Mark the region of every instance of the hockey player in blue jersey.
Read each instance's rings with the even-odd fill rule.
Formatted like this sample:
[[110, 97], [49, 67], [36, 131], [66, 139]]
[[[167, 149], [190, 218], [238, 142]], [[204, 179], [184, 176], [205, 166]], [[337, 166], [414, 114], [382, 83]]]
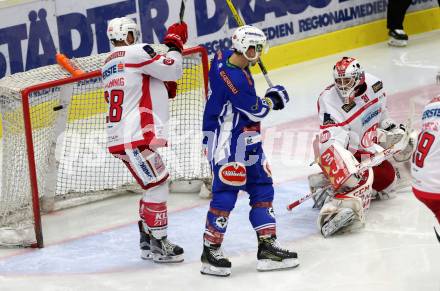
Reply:
[[266, 37], [260, 29], [250, 26], [241, 26], [232, 35], [233, 50], [218, 51], [213, 59], [209, 73], [210, 93], [205, 109], [203, 122], [204, 140], [213, 173], [212, 198], [207, 216], [204, 237], [204, 247], [201, 259], [202, 263], [201, 274], [228, 276], [231, 271], [231, 263], [223, 254], [221, 246], [228, 222], [228, 218], [236, 202], [239, 190], [245, 190], [249, 195], [251, 209], [249, 215], [249, 219], [258, 237], [257, 269], [263, 271], [296, 267], [298, 263], [297, 253], [280, 248], [276, 239], [276, 223], [272, 205], [274, 190], [270, 171], [262, 147], [260, 131], [260, 122], [272, 110], [281, 110], [289, 100], [288, 94], [282, 85], [269, 88], [263, 98], [257, 96], [253, 79], [248, 67], [256, 64], [266, 43]]

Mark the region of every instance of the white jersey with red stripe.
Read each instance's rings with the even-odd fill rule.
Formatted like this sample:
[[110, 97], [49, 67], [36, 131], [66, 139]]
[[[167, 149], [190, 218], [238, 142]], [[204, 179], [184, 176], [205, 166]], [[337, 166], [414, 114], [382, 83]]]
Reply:
[[383, 82], [375, 76], [365, 73], [365, 82], [367, 86], [366, 91], [361, 96], [355, 97], [354, 101], [350, 104], [344, 104], [343, 99], [339, 95], [335, 86], [331, 85], [324, 90], [319, 97], [318, 102], [318, 108], [320, 123], [320, 154], [327, 150], [330, 146], [336, 143], [353, 152], [361, 152], [375, 153], [383, 150], [377, 143], [377, 128], [381, 128], [381, 122], [387, 118], [386, 99], [386, 95], [383, 88]]
[[143, 145], [165, 146], [167, 141], [167, 124], [169, 116], [168, 93], [163, 81], [174, 81], [180, 78], [183, 72], [182, 65], [182, 55], [176, 51], [171, 51], [163, 55], [156, 54], [152, 47], [146, 44], [136, 44], [128, 46], [114, 47], [102, 68], [102, 74], [105, 97], [108, 104], [107, 129], [107, 145], [110, 152], [118, 152], [127, 147], [131, 148]]
[[413, 155], [412, 164], [413, 187], [421, 191], [432, 193], [440, 193], [440, 176], [439, 172], [440, 158], [440, 95], [430, 101], [430, 103], [425, 106], [422, 117], [422, 126], [421, 131], [418, 137], [418, 145]]

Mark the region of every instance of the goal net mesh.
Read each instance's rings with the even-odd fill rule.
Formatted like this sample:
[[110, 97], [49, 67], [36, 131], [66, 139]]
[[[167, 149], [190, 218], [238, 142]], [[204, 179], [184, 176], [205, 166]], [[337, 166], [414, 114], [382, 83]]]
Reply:
[[[39, 197], [43, 209], [53, 210], [82, 204], [123, 193], [128, 189], [137, 187], [132, 176], [120, 160], [113, 157], [107, 150], [105, 124], [107, 109], [100, 75], [76, 82], [67, 82], [60, 86], [54, 86], [49, 83], [71, 77], [66, 71], [57, 65], [51, 65], [29, 71], [12, 75], [0, 80], [0, 110], [2, 119], [1, 142], [0, 229], [6, 232], [5, 237], [0, 230], [0, 243], [16, 245], [17, 232], [28, 232], [33, 225], [32, 198], [22, 99], [22, 91], [32, 86], [46, 84], [29, 94], [30, 117]], [[178, 81], [178, 90], [176, 98], [170, 101], [169, 146], [160, 151], [167, 166], [172, 181], [191, 180], [210, 180], [209, 164], [203, 154], [201, 143], [202, 135], [202, 119], [205, 100], [205, 75], [203, 70], [201, 54], [197, 51], [190, 53], [184, 53], [184, 74]], [[108, 54], [101, 54], [72, 60], [75, 66], [86, 72], [99, 70]], [[160, 45], [152, 45], [158, 53], [166, 52], [167, 47]], [[23, 240], [33, 240], [32, 236]]]

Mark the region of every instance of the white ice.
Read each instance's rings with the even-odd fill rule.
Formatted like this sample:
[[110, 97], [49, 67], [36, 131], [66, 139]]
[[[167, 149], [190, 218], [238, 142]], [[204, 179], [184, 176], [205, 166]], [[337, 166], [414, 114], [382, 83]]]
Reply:
[[[315, 226], [317, 211], [312, 209], [310, 200], [290, 213], [285, 210], [286, 205], [307, 193], [306, 175], [319, 171], [307, 165], [312, 161], [310, 143], [317, 129], [316, 100], [319, 94], [331, 81], [331, 69], [335, 61], [343, 55], [357, 57], [369, 72], [382, 78], [389, 97], [389, 108], [393, 117], [404, 122], [412, 111], [410, 104], [414, 104], [414, 115], [419, 117], [422, 103], [440, 92], [440, 86], [435, 85], [435, 77], [440, 67], [440, 30], [411, 37], [407, 48], [390, 48], [384, 43], [338, 54], [269, 72], [273, 82], [287, 87], [292, 99], [286, 110], [272, 114], [265, 124], [265, 148], [270, 158], [276, 184], [275, 209], [277, 216], [279, 238], [283, 245], [298, 252], [301, 264], [298, 268], [284, 271], [260, 273], [256, 271], [256, 238], [248, 220], [249, 209], [247, 195], [242, 193], [232, 214], [225, 239], [224, 248], [233, 263], [232, 274], [228, 279], [203, 276], [199, 273], [203, 229], [209, 202], [191, 194], [172, 194], [169, 203], [170, 238], [185, 248], [185, 263], [170, 265], [160, 265], [139, 259], [137, 226], [138, 196], [129, 195], [53, 213], [43, 217], [44, 233], [46, 247], [42, 249], [0, 249], [0, 291], [39, 290], [43, 291], [102, 290], [244, 290], [400, 290], [417, 291], [440, 290], [440, 244], [435, 238], [433, 230], [436, 221], [432, 213], [413, 196], [409, 187], [399, 190], [394, 199], [373, 202], [368, 215], [366, 227], [358, 232], [322, 239]], [[266, 87], [264, 78], [256, 75], [257, 91], [262, 94]]]

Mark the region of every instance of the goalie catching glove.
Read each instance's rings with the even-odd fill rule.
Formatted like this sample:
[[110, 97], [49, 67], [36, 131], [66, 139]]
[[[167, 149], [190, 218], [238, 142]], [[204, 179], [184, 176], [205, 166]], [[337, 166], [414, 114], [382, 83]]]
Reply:
[[400, 142], [404, 139], [407, 140], [407, 143], [403, 145], [401, 150], [397, 153], [392, 156], [396, 162], [403, 162], [409, 160], [415, 148], [415, 132], [410, 129], [408, 131], [405, 125], [401, 124], [398, 126], [390, 119], [386, 119], [381, 123], [381, 127], [382, 128], [378, 129], [379, 143], [385, 150], [396, 144]]
[[264, 98], [269, 105], [270, 108], [274, 110], [282, 110], [289, 101], [289, 96], [286, 90], [283, 86], [279, 85], [278, 85], [271, 87], [267, 90]]
[[183, 48], [183, 46], [187, 41], [188, 37], [187, 26], [185, 22], [180, 22], [182, 23], [176, 23], [172, 25], [168, 28], [167, 33], [164, 39], [163, 43], [168, 46], [171, 50], [177, 50], [181, 52], [182, 52]]

